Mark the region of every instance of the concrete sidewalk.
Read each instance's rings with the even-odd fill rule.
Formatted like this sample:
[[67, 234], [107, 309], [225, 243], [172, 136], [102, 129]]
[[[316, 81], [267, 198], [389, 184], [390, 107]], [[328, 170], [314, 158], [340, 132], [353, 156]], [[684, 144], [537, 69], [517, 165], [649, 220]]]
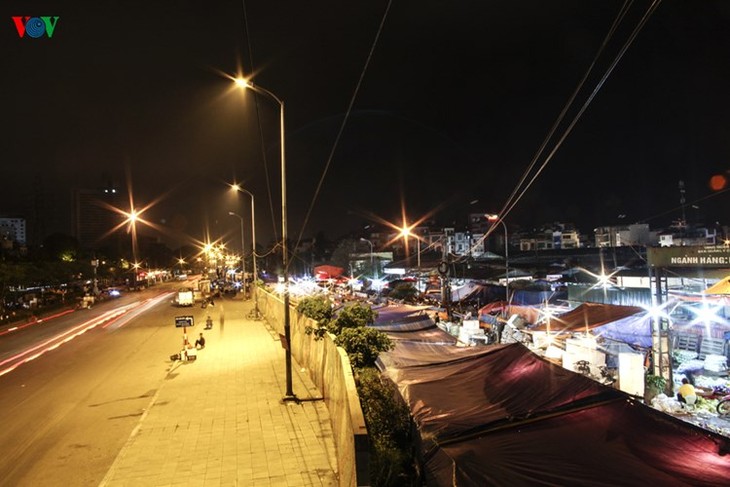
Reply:
[[329, 414], [315, 386], [292, 359], [293, 392], [301, 402], [281, 401], [285, 394], [285, 354], [277, 337], [264, 322], [245, 318], [253, 306], [252, 301], [217, 300], [213, 317], [225, 316], [225, 321], [219, 319], [212, 330], [204, 331], [202, 323], [187, 331], [192, 342], [202, 330], [207, 343], [194, 362], [174, 362], [166, 379], [100, 485], [105, 486], [337, 486], [337, 462]]

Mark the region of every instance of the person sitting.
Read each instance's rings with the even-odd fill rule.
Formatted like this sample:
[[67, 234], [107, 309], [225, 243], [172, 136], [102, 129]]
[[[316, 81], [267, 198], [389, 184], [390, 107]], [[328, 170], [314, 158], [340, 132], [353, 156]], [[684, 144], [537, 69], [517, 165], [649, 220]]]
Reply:
[[682, 384], [679, 389], [677, 394], [677, 398], [681, 404], [694, 405], [697, 399], [696, 391], [694, 387], [687, 378], [682, 378]]
[[205, 338], [203, 337], [203, 333], [200, 333], [200, 335], [198, 339], [197, 338], [195, 342], [195, 346], [197, 349], [201, 349], [204, 348], [205, 344]]

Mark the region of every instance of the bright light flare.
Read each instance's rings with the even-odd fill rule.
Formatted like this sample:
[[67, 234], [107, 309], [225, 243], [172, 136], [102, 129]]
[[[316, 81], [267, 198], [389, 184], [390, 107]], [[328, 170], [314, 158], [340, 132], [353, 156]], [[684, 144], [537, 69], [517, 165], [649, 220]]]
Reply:
[[584, 268], [577, 268], [590, 276], [596, 279], [596, 283], [592, 285], [589, 289], [591, 290], [596, 289], [606, 289], [618, 287], [613, 283], [612, 278], [619, 272], [618, 268], [609, 274], [605, 274], [605, 272], [601, 272], [601, 274], [596, 274]]
[[666, 311], [670, 303], [666, 302], [660, 305], [646, 306], [642, 307], [646, 310], [648, 317], [655, 321], [663, 319], [669, 321], [671, 320], [670, 313]]
[[251, 88], [251, 86], [250, 82], [246, 79], [242, 77], [237, 77], [233, 79], [233, 80], [237, 87], [241, 88], [242, 89], [246, 89]]
[[387, 282], [384, 279], [380, 278], [376, 278], [371, 281], [371, 288], [376, 291], [380, 292], [385, 286]]
[[727, 326], [729, 323], [725, 318], [720, 315], [724, 307], [722, 304], [718, 305], [714, 305], [705, 301], [704, 301], [698, 306], [689, 306], [685, 308], [692, 313], [695, 317], [690, 321], [690, 325], [702, 324], [708, 327], [713, 323], [719, 323]]

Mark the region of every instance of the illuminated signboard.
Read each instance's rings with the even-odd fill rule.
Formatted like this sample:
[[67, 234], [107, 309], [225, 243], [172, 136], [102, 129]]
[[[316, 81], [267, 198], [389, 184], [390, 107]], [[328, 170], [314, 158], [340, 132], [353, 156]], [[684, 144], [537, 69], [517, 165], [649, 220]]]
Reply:
[[194, 326], [194, 320], [193, 316], [179, 316], [175, 317], [175, 326], [178, 327], [190, 327]]
[[690, 247], [674, 247], [652, 248], [647, 248], [647, 259], [650, 267], [692, 267], [715, 268], [725, 268], [730, 267], [730, 248], [723, 246], [694, 246]]

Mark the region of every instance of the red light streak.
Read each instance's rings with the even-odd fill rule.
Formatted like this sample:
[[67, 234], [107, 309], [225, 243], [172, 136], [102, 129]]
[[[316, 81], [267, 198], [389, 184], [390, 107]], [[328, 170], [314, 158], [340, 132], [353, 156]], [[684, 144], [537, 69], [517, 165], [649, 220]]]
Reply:
[[[163, 293], [157, 297], [140, 302], [136, 302], [110, 311], [71, 328], [43, 342], [0, 362], [0, 367], [7, 365], [4, 369], [0, 369], [0, 376], [7, 374], [19, 366], [37, 358], [49, 351], [54, 350], [84, 333], [100, 325], [105, 329], [122, 318], [129, 314], [128, 318], [117, 326], [117, 329], [126, 324], [135, 316], [145, 310], [149, 309], [169, 297], [171, 293]], [[21, 325], [24, 327], [39, 323], [39, 321]], [[75, 310], [70, 310], [53, 316], [57, 317]]]

